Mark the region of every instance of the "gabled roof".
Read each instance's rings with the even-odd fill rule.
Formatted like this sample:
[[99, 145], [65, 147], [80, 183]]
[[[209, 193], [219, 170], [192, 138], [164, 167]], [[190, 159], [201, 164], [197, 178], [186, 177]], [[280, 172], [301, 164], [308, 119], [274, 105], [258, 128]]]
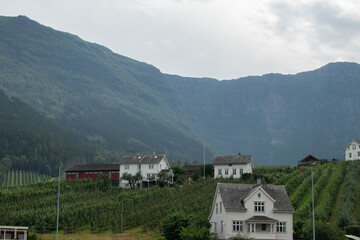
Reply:
[[319, 159], [310, 154], [308, 155], [304, 158], [300, 161], [302, 162], [306, 162], [321, 161]]
[[127, 156], [125, 156], [120, 160], [120, 164], [157, 164], [161, 162], [162, 159], [163, 161], [164, 157], [166, 161], [166, 155], [155, 155], [157, 154], [146, 155], [142, 156], [137, 154], [138, 155]]
[[353, 139], [349, 144], [348, 143], [344, 149], [345, 151], [347, 147], [350, 147], [348, 146], [354, 143], [354, 142], [360, 144], [360, 141], [358, 140]]
[[252, 155], [229, 155], [225, 156], [216, 156], [213, 162], [213, 165], [220, 164], [246, 164], [252, 162]]
[[146, 155], [140, 160], [141, 164], [157, 164], [161, 162], [161, 160], [166, 156], [164, 155]]
[[244, 201], [248, 196], [249, 194], [253, 193], [254, 189], [258, 188], [260, 186], [271, 198], [275, 200], [274, 205], [274, 211], [280, 211], [293, 212], [294, 210], [285, 189], [284, 185], [268, 185], [246, 184], [219, 183], [218, 184], [217, 189], [220, 193], [223, 202], [224, 208], [228, 211], [239, 211], [246, 210], [244, 205]]
[[65, 170], [65, 172], [69, 172], [74, 171], [74, 172], [79, 171], [77, 172], [88, 171], [119, 171], [120, 167], [120, 164], [90, 164], [86, 165], [75, 165], [71, 166]]

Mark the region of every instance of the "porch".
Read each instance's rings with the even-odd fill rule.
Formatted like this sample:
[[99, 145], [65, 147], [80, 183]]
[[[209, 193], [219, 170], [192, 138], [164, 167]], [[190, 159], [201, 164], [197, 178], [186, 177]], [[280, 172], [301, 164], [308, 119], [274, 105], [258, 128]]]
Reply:
[[276, 223], [279, 221], [265, 216], [253, 216], [245, 221], [247, 225], [247, 237], [255, 239], [276, 239]]

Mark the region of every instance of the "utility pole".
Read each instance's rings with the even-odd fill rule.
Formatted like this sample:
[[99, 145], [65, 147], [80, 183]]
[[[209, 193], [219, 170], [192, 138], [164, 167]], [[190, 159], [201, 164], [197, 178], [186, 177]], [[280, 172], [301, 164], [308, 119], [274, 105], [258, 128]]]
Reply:
[[59, 204], [60, 188], [60, 174], [61, 166], [62, 166], [61, 162], [59, 163], [58, 164], [58, 168], [59, 172], [58, 179], [58, 195], [57, 210], [57, 216], [56, 231], [56, 240], [58, 240], [58, 236], [59, 220]]
[[312, 215], [313, 219], [313, 240], [315, 240], [315, 222], [314, 207], [314, 194], [313, 179], [313, 169], [311, 166], [311, 171], [312, 187], [312, 203], [313, 209], [312, 208], [313, 217]]
[[204, 172], [204, 180], [205, 178], [205, 142], [204, 145], [204, 150], [203, 157], [204, 169], [203, 174]]

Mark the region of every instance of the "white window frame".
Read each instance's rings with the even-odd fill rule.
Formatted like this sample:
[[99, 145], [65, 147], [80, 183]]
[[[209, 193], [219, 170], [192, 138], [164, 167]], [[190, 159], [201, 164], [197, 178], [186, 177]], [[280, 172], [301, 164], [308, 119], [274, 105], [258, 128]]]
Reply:
[[218, 169], [218, 175], [221, 176], [222, 176], [222, 169]]
[[237, 170], [236, 172], [236, 170], [238, 169], [234, 168], [233, 171], [233, 175], [236, 175]]
[[229, 169], [226, 168], [225, 171], [225, 172], [226, 177], [229, 173]]
[[149, 164], [149, 169], [154, 169], [154, 164]]
[[216, 205], [216, 214], [218, 214], [218, 203], [214, 204]]
[[279, 233], [286, 233], [286, 222], [277, 222], [276, 225], [276, 232]]
[[257, 212], [265, 212], [265, 202], [261, 201], [255, 201], [254, 204], [254, 211]]
[[244, 171], [243, 168], [241, 168], [239, 169], [240, 175], [242, 175]]
[[221, 233], [223, 233], [224, 228], [223, 224], [224, 226], [224, 222], [222, 221], [221, 221]]
[[220, 203], [220, 215], [222, 212], [222, 205], [223, 205], [221, 201]]
[[232, 223], [233, 228], [232, 229], [233, 232], [243, 232], [243, 221], [239, 220], [233, 220]]
[[129, 169], [129, 165], [124, 165], [124, 169]]

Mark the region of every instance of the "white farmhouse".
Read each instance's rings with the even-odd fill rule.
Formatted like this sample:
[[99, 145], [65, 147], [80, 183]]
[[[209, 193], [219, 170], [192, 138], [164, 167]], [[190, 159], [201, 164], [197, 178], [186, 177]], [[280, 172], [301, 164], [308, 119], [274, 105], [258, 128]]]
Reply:
[[[134, 175], [139, 172], [140, 172], [143, 177], [143, 182], [137, 187], [148, 187], [151, 181], [157, 180], [157, 177], [160, 172], [164, 172], [172, 179], [173, 173], [171, 169], [170, 170], [170, 165], [167, 159], [166, 155], [158, 155], [154, 154], [141, 156], [139, 154], [131, 156], [127, 156], [123, 157], [120, 161], [120, 180], [124, 173], [128, 173]], [[130, 188], [128, 181], [123, 180], [119, 183], [121, 187]], [[172, 180], [171, 181], [168, 183], [172, 183]]]
[[345, 160], [348, 161], [360, 160], [360, 141], [356, 140], [352, 140], [344, 149], [345, 153]]
[[217, 234], [220, 239], [226, 239], [230, 237], [239, 235], [253, 239], [293, 239], [293, 216], [294, 210], [283, 185], [263, 185], [259, 182], [258, 184], [240, 184], [218, 183], [215, 193], [209, 219], [211, 223], [211, 232]]
[[240, 178], [243, 173], [252, 173], [253, 166], [253, 162], [252, 155], [242, 155], [238, 154], [240, 155], [220, 156], [216, 156], [213, 162], [214, 172], [214, 178], [224, 177], [225, 178], [232, 176], [235, 178]]

